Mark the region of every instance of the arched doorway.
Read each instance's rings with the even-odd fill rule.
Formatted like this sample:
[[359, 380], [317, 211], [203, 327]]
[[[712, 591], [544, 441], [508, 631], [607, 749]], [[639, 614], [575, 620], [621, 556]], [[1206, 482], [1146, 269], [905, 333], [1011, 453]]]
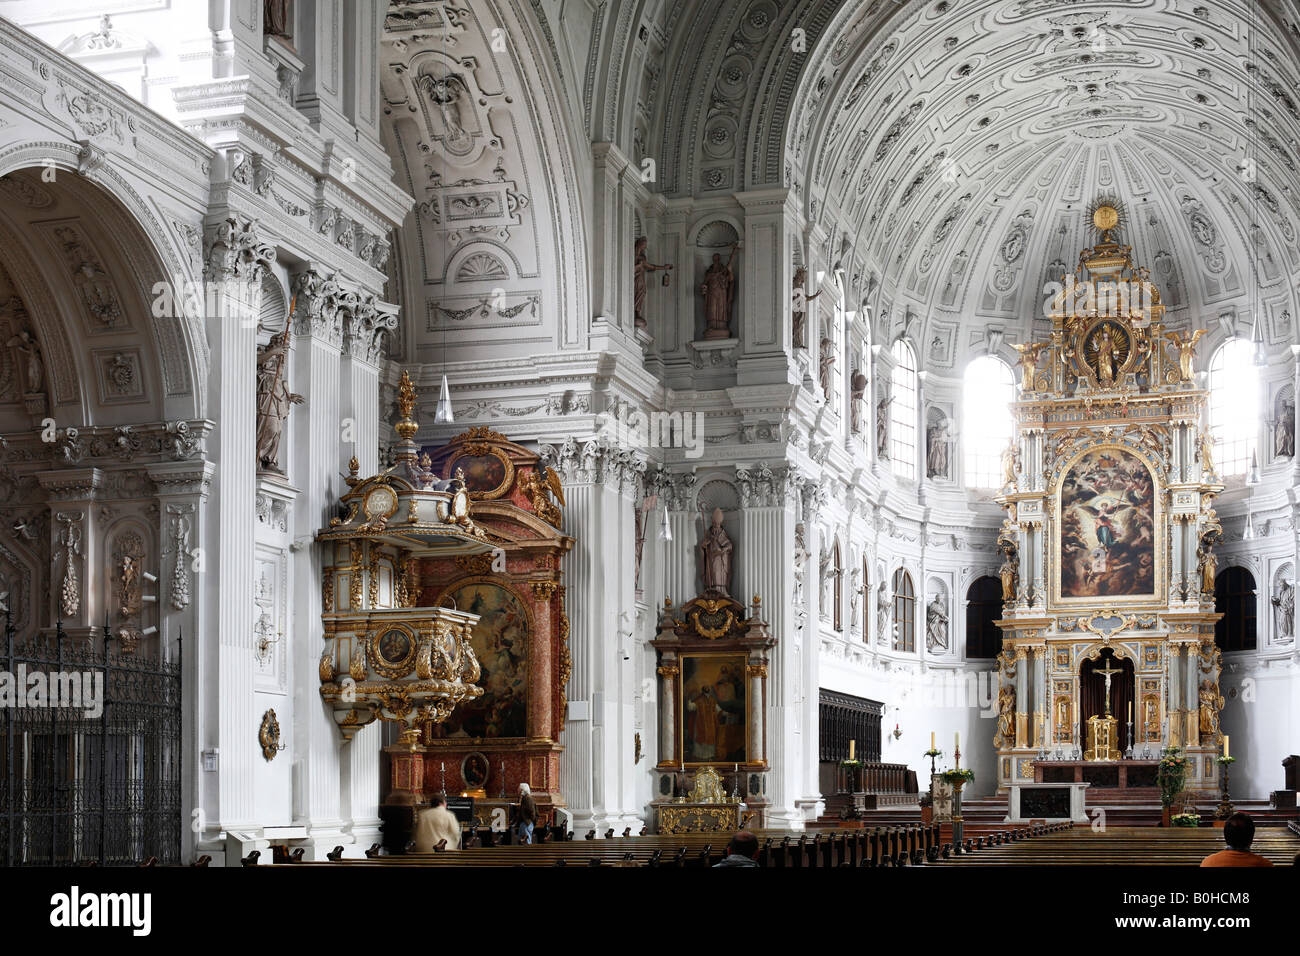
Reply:
[[[25, 706], [0, 708], [0, 858], [9, 865], [97, 863], [179, 862], [184, 834], [183, 724], [179, 633], [196, 638], [193, 576], [188, 549], [196, 545], [203, 491], [187, 483], [205, 472], [202, 386], [206, 362], [195, 357], [203, 316], [158, 315], [155, 288], [185, 280], [173, 245], [151, 213], [134, 214], [117, 194], [62, 166], [14, 170], [0, 177], [0, 424], [9, 454], [0, 460], [0, 524], [16, 533], [0, 543], [0, 592], [7, 592], [10, 613], [0, 616], [0, 670], [50, 675], [43, 703], [29, 694]], [[131, 190], [107, 171], [103, 178], [131, 200]]]
[[1092, 716], [1103, 716], [1106, 712], [1106, 682], [1104, 670], [1118, 671], [1110, 675], [1110, 712], [1117, 720], [1117, 745], [1121, 754], [1130, 747], [1127, 721], [1130, 708], [1133, 704], [1135, 684], [1133, 663], [1131, 659], [1118, 657], [1107, 647], [1096, 659], [1084, 659], [1080, 669], [1079, 741], [1087, 742], [1087, 720]]
[[975, 580], [968, 589], [966, 597], [966, 659], [971, 660], [995, 659], [1002, 650], [1002, 632], [995, 622], [1002, 616], [1003, 606], [1000, 579], [990, 576], [984, 576]]
[[1220, 650], [1226, 652], [1257, 649], [1257, 600], [1255, 579], [1248, 569], [1235, 565], [1220, 572], [1215, 581], [1215, 611], [1223, 616], [1215, 624], [1215, 643]]

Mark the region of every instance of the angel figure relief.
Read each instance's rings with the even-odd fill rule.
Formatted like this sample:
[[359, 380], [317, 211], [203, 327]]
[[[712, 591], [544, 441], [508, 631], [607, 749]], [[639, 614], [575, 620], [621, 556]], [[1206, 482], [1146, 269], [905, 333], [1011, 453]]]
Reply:
[[1031, 390], [1035, 387], [1034, 383], [1038, 364], [1043, 350], [1048, 347], [1048, 343], [1029, 343], [1027, 344], [1013, 344], [1013, 348], [1019, 353], [1022, 372], [1022, 389]]
[[[527, 473], [520, 483], [520, 489], [529, 499], [534, 513], [557, 529], [561, 527], [562, 517], [559, 507], [566, 504], [560, 479], [555, 470], [539, 463], [535, 469]], [[555, 502], [550, 499], [553, 494]]]
[[1197, 344], [1207, 330], [1201, 329], [1193, 332], [1184, 338], [1180, 333], [1171, 330], [1166, 333], [1166, 338], [1179, 352], [1178, 362], [1181, 381], [1191, 381], [1193, 374], [1193, 361]]

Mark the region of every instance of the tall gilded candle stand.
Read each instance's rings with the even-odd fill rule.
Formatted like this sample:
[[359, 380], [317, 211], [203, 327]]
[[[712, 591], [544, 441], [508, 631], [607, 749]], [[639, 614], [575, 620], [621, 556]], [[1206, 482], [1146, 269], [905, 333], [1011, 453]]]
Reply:
[[1229, 781], [1229, 768], [1236, 758], [1221, 756], [1215, 759], [1221, 768], [1221, 799], [1215, 812], [1215, 821], [1225, 821], [1234, 813], [1234, 808], [1230, 800]]
[[953, 854], [958, 855], [962, 854], [963, 834], [963, 822], [961, 802], [961, 793], [965, 783], [973, 781], [974, 775], [972, 771], [965, 769], [955, 769], [942, 772], [940, 777], [952, 787], [953, 794], [952, 805], [952, 835]]
[[936, 758], [942, 756], [942, 752], [932, 748], [923, 754], [931, 759], [931, 777], [933, 778], [936, 772], [935, 763]]

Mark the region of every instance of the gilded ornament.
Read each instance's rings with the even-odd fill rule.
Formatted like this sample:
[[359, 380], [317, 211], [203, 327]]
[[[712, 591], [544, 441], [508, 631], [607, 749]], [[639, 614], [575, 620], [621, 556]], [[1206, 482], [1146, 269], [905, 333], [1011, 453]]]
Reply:
[[284, 748], [280, 744], [280, 727], [274, 709], [268, 709], [264, 714], [259, 728], [258, 739], [265, 760], [269, 761], [273, 760], [277, 753]]

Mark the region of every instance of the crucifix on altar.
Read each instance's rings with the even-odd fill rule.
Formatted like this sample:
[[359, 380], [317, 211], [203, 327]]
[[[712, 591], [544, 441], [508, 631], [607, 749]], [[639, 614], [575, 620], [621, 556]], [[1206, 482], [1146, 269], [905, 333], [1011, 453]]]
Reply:
[[1104, 675], [1104, 715], [1094, 715], [1088, 719], [1086, 760], [1116, 760], [1119, 756], [1117, 745], [1117, 719], [1111, 714], [1111, 682], [1114, 675], [1123, 673], [1123, 669], [1116, 666], [1111, 666], [1094, 669], [1093, 673]]

